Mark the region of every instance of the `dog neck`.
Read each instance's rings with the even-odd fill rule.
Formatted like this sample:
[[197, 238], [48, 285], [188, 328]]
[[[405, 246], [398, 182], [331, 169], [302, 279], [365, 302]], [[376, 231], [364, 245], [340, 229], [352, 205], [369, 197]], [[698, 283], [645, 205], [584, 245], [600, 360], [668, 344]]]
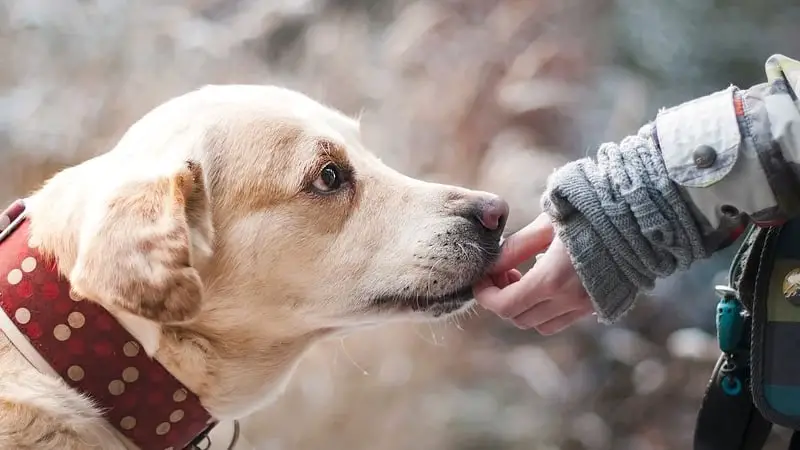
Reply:
[[199, 395], [212, 414], [221, 419], [241, 418], [265, 406], [283, 391], [291, 373], [306, 350], [319, 340], [331, 334], [329, 330], [308, 330], [299, 324], [294, 331], [265, 329], [263, 321], [255, 318], [250, 322], [230, 323], [235, 307], [230, 299], [242, 300], [235, 297], [213, 299], [214, 308], [201, 313], [197, 320], [187, 325], [162, 327], [160, 346], [155, 356], [168, 370]]
[[[139, 342], [147, 353], [159, 361], [173, 376], [199, 396], [203, 404], [214, 417], [223, 420], [243, 417], [268, 403], [285, 385], [289, 375], [304, 352], [316, 341], [331, 334], [331, 330], [312, 327], [294, 317], [283, 317], [281, 311], [275, 311], [267, 327], [263, 317], [242, 316], [242, 304], [256, 304], [260, 299], [246, 298], [249, 294], [230, 289], [218, 290], [213, 287], [219, 283], [210, 281], [204, 294], [204, 307], [200, 314], [189, 323], [177, 325], [162, 325], [123, 311], [109, 311]], [[54, 256], [62, 275], [68, 275], [76, 263], [81, 229], [87, 213], [87, 207], [74, 199], [89, 198], [88, 193], [77, 191], [86, 185], [59, 183], [57, 190], [52, 183], [26, 200], [31, 226], [31, 236], [40, 242], [41, 250]], [[203, 279], [213, 278], [213, 274], [204, 274]], [[60, 224], [56, 228], [49, 224]]]

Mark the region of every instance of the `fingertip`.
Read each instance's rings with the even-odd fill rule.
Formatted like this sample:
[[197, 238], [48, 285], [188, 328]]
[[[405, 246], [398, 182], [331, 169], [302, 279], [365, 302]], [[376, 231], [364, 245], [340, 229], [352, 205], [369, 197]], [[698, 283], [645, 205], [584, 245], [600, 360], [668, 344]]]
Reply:
[[502, 243], [500, 256], [493, 265], [491, 271], [495, 273], [506, 271], [514, 268], [533, 257], [548, 247], [554, 236], [554, 231], [548, 215], [540, 214], [535, 220], [523, 228], [507, 237]]
[[501, 289], [509, 285], [510, 282], [508, 272], [502, 272], [504, 273], [495, 274], [491, 275], [491, 277], [497, 287]]
[[522, 276], [521, 272], [515, 269], [512, 269], [501, 273], [489, 275], [493, 282], [496, 287], [503, 289], [521, 280]]

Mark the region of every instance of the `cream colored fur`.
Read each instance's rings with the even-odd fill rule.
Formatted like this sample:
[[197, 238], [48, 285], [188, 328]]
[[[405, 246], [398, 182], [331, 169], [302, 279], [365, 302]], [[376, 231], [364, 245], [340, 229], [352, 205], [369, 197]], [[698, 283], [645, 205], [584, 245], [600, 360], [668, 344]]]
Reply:
[[[467, 290], [496, 254], [498, 236], [482, 234], [473, 218], [475, 205], [495, 199], [490, 194], [411, 179], [384, 165], [364, 147], [356, 121], [301, 94], [274, 86], [209, 86], [168, 101], [135, 123], [110, 152], [58, 173], [28, 199], [32, 238], [41, 241], [41, 249], [53, 255], [77, 292], [107, 307], [158, 361], [197, 395], [214, 416], [224, 421], [244, 417], [268, 403], [280, 391], [304, 351], [320, 339], [360, 327], [395, 320], [429, 320], [464, 309], [470, 304], [468, 294], [436, 306], [431, 298]], [[31, 367], [5, 339], [0, 339], [0, 448], [54, 450], [123, 448], [96, 409], [62, 382]], [[351, 168], [352, 175], [340, 190], [326, 195], [316, 193], [322, 169], [329, 163]]]

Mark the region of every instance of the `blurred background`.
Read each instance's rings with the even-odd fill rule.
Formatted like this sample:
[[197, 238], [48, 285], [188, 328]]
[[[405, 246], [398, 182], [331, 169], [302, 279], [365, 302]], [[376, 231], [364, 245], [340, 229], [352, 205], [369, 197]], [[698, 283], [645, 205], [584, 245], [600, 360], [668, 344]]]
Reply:
[[[363, 113], [365, 140], [389, 164], [409, 175], [493, 191], [505, 196], [512, 205], [509, 232], [523, 226], [539, 212], [539, 199], [547, 174], [565, 161], [593, 153], [601, 142], [620, 139], [653, 117], [658, 110], [734, 84], [744, 87], [763, 81], [763, 62], [773, 52], [800, 58], [800, 8], [791, 0], [258, 0], [0, 0], [0, 200], [7, 202], [30, 191], [58, 169], [108, 150], [133, 122], [161, 101], [208, 83], [272, 83], [295, 88], [353, 115]], [[480, 311], [467, 318], [440, 324], [390, 326], [319, 345], [302, 363], [285, 396], [245, 423], [245, 433], [264, 450], [348, 449], [537, 450], [640, 450], [689, 449], [696, 411], [717, 353], [713, 336], [714, 283], [721, 282], [731, 251], [663, 282], [619, 326], [607, 327], [588, 322], [545, 340], [532, 331], [523, 333]], [[777, 430], [768, 449], [787, 448], [787, 433]]]

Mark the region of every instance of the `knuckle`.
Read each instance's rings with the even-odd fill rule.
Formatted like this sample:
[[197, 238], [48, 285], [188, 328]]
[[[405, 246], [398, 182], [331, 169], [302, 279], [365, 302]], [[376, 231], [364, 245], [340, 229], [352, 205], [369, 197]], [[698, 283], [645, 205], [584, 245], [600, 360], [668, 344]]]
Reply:
[[511, 307], [508, 303], [503, 305], [499, 306], [495, 312], [496, 314], [505, 319], [512, 319], [514, 315]]
[[528, 321], [519, 319], [512, 319], [511, 321], [514, 325], [516, 327], [519, 329], [523, 330], [527, 330], [532, 329], [534, 325]]

